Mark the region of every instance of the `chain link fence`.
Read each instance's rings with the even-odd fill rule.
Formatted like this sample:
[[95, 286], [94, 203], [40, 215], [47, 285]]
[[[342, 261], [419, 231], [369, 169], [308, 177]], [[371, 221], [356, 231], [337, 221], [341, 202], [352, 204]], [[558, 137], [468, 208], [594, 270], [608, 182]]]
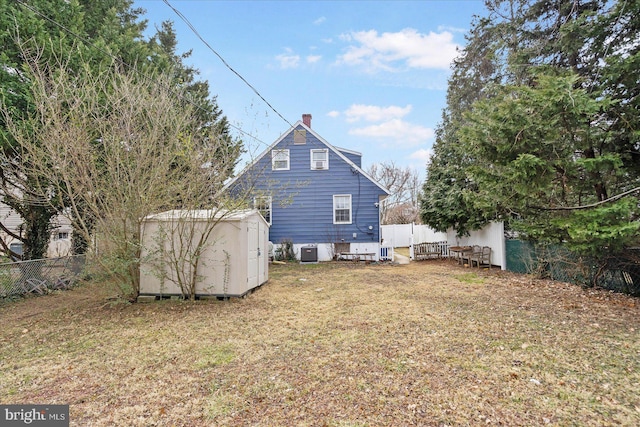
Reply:
[[640, 248], [630, 248], [624, 253], [609, 257], [598, 263], [585, 257], [581, 257], [571, 252], [561, 245], [541, 244], [533, 244], [529, 242], [517, 240], [506, 240], [507, 270], [522, 273], [534, 274], [539, 277], [578, 284], [587, 287], [595, 285], [603, 288], [636, 296], [640, 296]]
[[28, 294], [45, 294], [52, 290], [61, 289], [67, 289], [73, 286], [82, 272], [85, 264], [85, 256], [69, 256], [67, 257], [53, 258], [5, 263], [0, 264], [0, 299], [12, 298]]

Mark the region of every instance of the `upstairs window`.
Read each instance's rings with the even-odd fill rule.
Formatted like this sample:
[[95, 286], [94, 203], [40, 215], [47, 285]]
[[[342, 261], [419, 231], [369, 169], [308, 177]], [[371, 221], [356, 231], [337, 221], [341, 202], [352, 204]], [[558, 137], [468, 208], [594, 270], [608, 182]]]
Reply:
[[268, 224], [271, 225], [272, 213], [272, 197], [267, 196], [254, 197], [254, 208], [258, 210]]
[[310, 155], [311, 159], [311, 170], [325, 170], [329, 168], [328, 161], [328, 149], [312, 149]]
[[351, 216], [352, 208], [352, 195], [334, 195], [333, 200], [334, 224], [351, 224], [352, 222]]
[[289, 149], [283, 149], [281, 150], [272, 150], [271, 155], [272, 153], [272, 170], [276, 171], [277, 170], [290, 170]]

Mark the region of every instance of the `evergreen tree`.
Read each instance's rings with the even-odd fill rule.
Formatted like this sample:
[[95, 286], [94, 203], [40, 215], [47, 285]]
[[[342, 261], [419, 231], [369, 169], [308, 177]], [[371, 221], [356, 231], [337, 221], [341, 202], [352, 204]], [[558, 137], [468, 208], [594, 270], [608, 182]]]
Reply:
[[[46, 69], [49, 65], [64, 62], [66, 69], [79, 73], [92, 73], [96, 75], [108, 69], [115, 62], [122, 71], [136, 70], [141, 84], [152, 85], [154, 75], [172, 69], [176, 77], [172, 83], [178, 89], [188, 86], [186, 94], [181, 96], [183, 100], [195, 106], [204, 133], [214, 126], [227, 145], [217, 149], [225, 159], [238, 159], [242, 142], [231, 138], [228, 122], [217, 105], [216, 98], [209, 97], [209, 83], [196, 81], [197, 70], [183, 63], [190, 53], [179, 55], [175, 52], [177, 40], [170, 24], [164, 24], [152, 40], [145, 40], [143, 33], [147, 25], [146, 20], [141, 20], [144, 10], [132, 7], [133, 0], [72, 0], [68, 1], [52, 0], [0, 0], [0, 39], [3, 49], [0, 53], [0, 98], [4, 111], [14, 119], [27, 119], [35, 113], [31, 100], [31, 83], [26, 76], [27, 61], [35, 61]], [[39, 176], [14, 176], [4, 167], [0, 172], [2, 201], [20, 214], [24, 222], [23, 232], [12, 236], [20, 239], [24, 246], [24, 260], [44, 257], [49, 239], [51, 220], [64, 207], [49, 200], [34, 200], [29, 194], [30, 187], [43, 185]], [[0, 116], [0, 146], [4, 158], [17, 163], [23, 160], [14, 149], [15, 143], [7, 130], [4, 116]], [[74, 249], [81, 251], [86, 249], [87, 242], [74, 241]], [[231, 175], [235, 161], [223, 173]], [[9, 251], [4, 241], [0, 242], [0, 250]]]
[[493, 219], [518, 219], [512, 222], [530, 239], [563, 242], [580, 253], [595, 255], [638, 243], [639, 215], [637, 190], [640, 185], [640, 146], [638, 128], [639, 55], [640, 41], [637, 18], [640, 6], [638, 2], [519, 0], [486, 1], [489, 12], [487, 18], [477, 19], [468, 37], [468, 44], [454, 64], [443, 120], [438, 129], [432, 162], [428, 167], [421, 205], [424, 222], [440, 230], [454, 226], [461, 234], [476, 228]]

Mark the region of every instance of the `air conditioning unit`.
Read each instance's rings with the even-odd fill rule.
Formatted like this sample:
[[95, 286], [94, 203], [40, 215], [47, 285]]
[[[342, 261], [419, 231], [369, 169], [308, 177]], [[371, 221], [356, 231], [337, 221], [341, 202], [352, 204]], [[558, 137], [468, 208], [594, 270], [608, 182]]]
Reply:
[[302, 246], [300, 254], [300, 264], [309, 263], [318, 263], [318, 259], [317, 246]]
[[314, 164], [314, 169], [326, 169], [325, 162], [323, 161], [315, 161]]

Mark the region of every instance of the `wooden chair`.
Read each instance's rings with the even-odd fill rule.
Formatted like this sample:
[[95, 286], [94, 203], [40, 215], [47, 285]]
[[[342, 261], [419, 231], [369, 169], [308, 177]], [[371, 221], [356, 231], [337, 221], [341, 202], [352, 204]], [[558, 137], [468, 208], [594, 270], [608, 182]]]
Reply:
[[481, 252], [481, 247], [478, 245], [473, 245], [470, 251], [466, 251], [462, 252], [462, 264], [467, 264], [472, 267], [473, 260], [477, 258]]
[[491, 266], [491, 248], [488, 246], [483, 246], [480, 251], [476, 253], [471, 257], [470, 261], [470, 265], [472, 268], [474, 261], [479, 269], [483, 265], [487, 265], [490, 270]]

